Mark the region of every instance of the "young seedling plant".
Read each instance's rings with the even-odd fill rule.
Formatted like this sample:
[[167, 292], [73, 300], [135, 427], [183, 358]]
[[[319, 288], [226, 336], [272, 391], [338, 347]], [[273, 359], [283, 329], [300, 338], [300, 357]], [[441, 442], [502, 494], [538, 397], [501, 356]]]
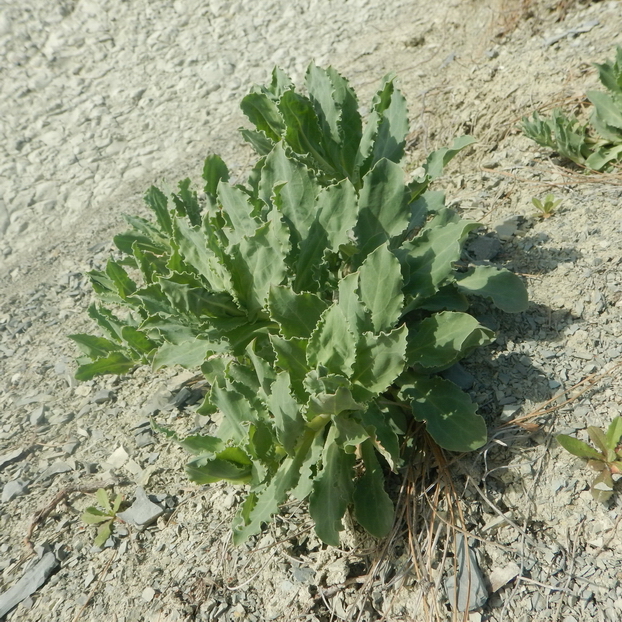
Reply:
[[550, 193], [545, 196], [543, 201], [535, 197], [532, 198], [532, 202], [535, 207], [539, 210], [537, 216], [541, 218], [548, 218], [552, 216], [556, 208], [561, 204], [561, 200], [555, 200], [554, 194]]
[[217, 154], [204, 160], [202, 197], [184, 179], [170, 198], [153, 186], [144, 197], [156, 221], [127, 215], [130, 230], [114, 238], [123, 259], [109, 261], [104, 270], [89, 273], [93, 286], [103, 305], [91, 305], [89, 312], [106, 336], [71, 335], [83, 351], [76, 377], [83, 381], [103, 373], [129, 374], [137, 364], [200, 368], [212, 387], [198, 411], [222, 421], [214, 435], [196, 434], [180, 442], [194, 456], [185, 468], [189, 479], [202, 485], [224, 480], [246, 486], [248, 494], [235, 519], [232, 533], [236, 544], [259, 532], [287, 499], [306, 500], [319, 538], [337, 546], [346, 510], [373, 536], [385, 537], [394, 523], [394, 506], [385, 489], [385, 471], [398, 471], [404, 459], [399, 447], [412, 422], [424, 422], [428, 434], [444, 449], [461, 452], [476, 449], [486, 442], [486, 425], [467, 393], [438, 374], [495, 337], [468, 312], [470, 296], [484, 298], [506, 312], [521, 312], [527, 308], [527, 294], [521, 280], [511, 272], [487, 265], [456, 267], [468, 234], [479, 226], [446, 207], [443, 193], [428, 186], [443, 173], [445, 165], [474, 139], [463, 137], [428, 156], [417, 179], [407, 184], [401, 162], [409, 129], [405, 101], [390, 75], [383, 80], [364, 123], [352, 88], [334, 69], [309, 66], [302, 94], [282, 71], [275, 68], [270, 85], [253, 88], [240, 105], [255, 128], [241, 131], [259, 157], [245, 184], [230, 184], [228, 167]]
[[594, 107], [588, 124], [582, 124], [577, 118], [568, 118], [559, 108], [553, 111], [551, 118], [545, 118], [535, 111], [531, 118], [523, 117], [523, 133], [540, 145], [554, 150], [561, 156], [585, 168], [597, 171], [606, 170], [622, 158], [622, 47], [617, 47], [615, 60], [595, 65], [598, 70], [600, 81], [608, 92], [596, 91], [588, 91], [587, 97]]
[[598, 501], [608, 501], [613, 494], [614, 481], [618, 480], [622, 475], [622, 447], [620, 443], [622, 436], [622, 417], [615, 417], [605, 434], [600, 428], [592, 426], [587, 427], [588, 435], [595, 447], [573, 437], [562, 434], [556, 436], [557, 440], [567, 451], [576, 456], [587, 460], [587, 466], [598, 472], [591, 486], [591, 495]]
[[95, 547], [102, 548], [112, 533], [112, 526], [124, 498], [118, 493], [115, 497], [113, 502], [105, 489], [99, 488], [95, 494], [99, 507], [91, 506], [87, 508], [81, 516], [82, 521], [88, 524], [99, 525], [94, 542]]

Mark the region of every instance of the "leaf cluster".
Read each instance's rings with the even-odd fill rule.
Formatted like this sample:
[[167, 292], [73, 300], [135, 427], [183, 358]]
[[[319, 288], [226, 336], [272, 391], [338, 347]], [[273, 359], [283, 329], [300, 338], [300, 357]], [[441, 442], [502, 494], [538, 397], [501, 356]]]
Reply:
[[96, 497], [99, 507], [91, 506], [86, 509], [80, 519], [87, 524], [95, 524], [99, 525], [96, 536], [94, 540], [94, 546], [102, 548], [112, 533], [112, 526], [124, 498], [118, 493], [112, 503], [106, 490], [99, 488], [96, 493]]
[[615, 60], [596, 65], [600, 80], [609, 92], [587, 91], [587, 97], [594, 107], [588, 124], [581, 124], [578, 119], [567, 117], [559, 108], [553, 111], [551, 118], [545, 118], [535, 111], [531, 118], [523, 117], [523, 133], [540, 145], [554, 150], [561, 156], [583, 167], [598, 171], [603, 171], [622, 158], [622, 47], [618, 47]]
[[537, 215], [541, 218], [548, 218], [553, 214], [557, 207], [562, 203], [561, 199], [557, 201], [552, 193], [548, 193], [545, 197], [543, 201], [535, 197], [532, 198], [533, 205], [537, 208], [539, 213]]
[[386, 536], [393, 522], [393, 505], [384, 487], [384, 471], [401, 467], [400, 441], [412, 421], [426, 422], [427, 431], [440, 446], [453, 451], [471, 451], [486, 442], [486, 427], [467, 394], [438, 375], [477, 347], [491, 342], [495, 335], [467, 313], [470, 295], [487, 298], [504, 311], [517, 312], [527, 308], [526, 290], [517, 275], [487, 265], [457, 270], [463, 242], [479, 223], [465, 221], [445, 206], [444, 193], [428, 189], [450, 159], [474, 141], [467, 136], [428, 156], [419, 177], [407, 184], [401, 164], [408, 127], [405, 100], [388, 75], [374, 98], [365, 124], [349, 83], [334, 70], [310, 66], [306, 76], [306, 94], [299, 94], [282, 71], [275, 69], [270, 86], [256, 87], [241, 103], [255, 129], [241, 131], [259, 156], [246, 184], [230, 185], [227, 165], [215, 154], [205, 159], [202, 199], [185, 179], [170, 199], [153, 186], [144, 197], [156, 221], [127, 216], [131, 229], [114, 239], [124, 258], [89, 274], [100, 300], [125, 310], [123, 316], [97, 304], [88, 311], [107, 336], [71, 335], [84, 352], [76, 377], [84, 380], [103, 373], [126, 373], [136, 365], [200, 367], [212, 387], [199, 411], [223, 419], [215, 435], [196, 435], [179, 441], [194, 456], [185, 468], [190, 479], [202, 485], [222, 480], [249, 486], [249, 493], [234, 522], [234, 541], [240, 542], [259, 531], [287, 498], [306, 499], [320, 539], [338, 545], [343, 515], [351, 507], [358, 522], [374, 536]]
[[596, 448], [591, 446], [584, 442], [571, 436], [560, 434], [556, 438], [563, 447], [572, 454], [581, 458], [587, 459], [587, 465], [598, 473], [591, 485], [591, 493], [595, 500], [604, 502], [610, 499], [613, 494], [614, 479], [619, 479], [622, 474], [622, 450], [620, 443], [622, 436], [622, 417], [615, 417], [609, 426], [606, 433], [594, 426], [589, 426], [587, 430], [589, 437]]

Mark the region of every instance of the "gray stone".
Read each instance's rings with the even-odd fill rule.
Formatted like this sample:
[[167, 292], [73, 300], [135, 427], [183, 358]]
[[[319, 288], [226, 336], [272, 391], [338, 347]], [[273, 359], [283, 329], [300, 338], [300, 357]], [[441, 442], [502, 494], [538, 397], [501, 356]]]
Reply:
[[494, 228], [495, 231], [501, 240], [508, 240], [512, 238], [516, 233], [518, 229], [519, 216], [513, 216], [495, 225]]
[[45, 416], [48, 409], [45, 405], [41, 404], [31, 412], [29, 419], [31, 425], [36, 426], [42, 425], [47, 421]]
[[475, 552], [465, 544], [465, 540], [462, 534], [457, 534], [456, 541], [456, 550], [458, 570], [458, 581], [456, 586], [456, 575], [452, 574], [446, 579], [445, 584], [446, 593], [453, 608], [461, 612], [467, 611], [473, 611], [483, 606], [488, 598], [488, 594]]
[[114, 391], [107, 389], [102, 389], [91, 399], [92, 403], [98, 404], [102, 404], [107, 402], [113, 400], [116, 395]]
[[23, 495], [28, 493], [27, 484], [29, 483], [20, 479], [16, 479], [5, 484], [2, 493], [0, 500], [3, 503], [7, 503], [11, 501], [15, 498]]
[[51, 465], [46, 469], [37, 477], [35, 481], [38, 482], [44, 481], [53, 477], [56, 475], [67, 472], [72, 471], [72, 466], [67, 463], [61, 461], [57, 461]]
[[154, 444], [154, 440], [151, 431], [145, 431], [135, 436], [135, 441], [138, 448], [142, 448]]
[[22, 448], [0, 455], [0, 472], [7, 466], [24, 458], [28, 453]]
[[313, 569], [309, 568], [293, 568], [292, 571], [293, 578], [297, 581], [304, 584], [308, 584], [312, 583], [316, 573]]
[[10, 588], [0, 596], [0, 619], [20, 603], [31, 596], [40, 587], [44, 584], [57, 567], [59, 563], [53, 552], [46, 552], [36, 564], [31, 568]]
[[156, 521], [165, 511], [160, 505], [152, 502], [142, 487], [137, 487], [134, 503], [126, 510], [117, 514], [118, 517], [125, 521], [138, 527], [144, 528]]

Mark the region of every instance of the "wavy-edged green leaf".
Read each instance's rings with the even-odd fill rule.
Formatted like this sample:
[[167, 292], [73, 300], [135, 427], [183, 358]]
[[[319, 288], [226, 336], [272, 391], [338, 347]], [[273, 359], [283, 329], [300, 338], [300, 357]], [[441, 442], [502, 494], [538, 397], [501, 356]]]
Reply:
[[469, 302], [465, 295], [458, 291], [454, 282], [447, 285], [441, 286], [436, 293], [422, 303], [417, 308], [433, 312], [449, 311], [460, 312], [466, 312], [469, 308]]
[[[350, 416], [344, 415], [342, 410], [342, 414], [333, 417], [333, 424], [338, 432], [335, 442], [348, 453], [354, 453], [363, 442], [370, 438], [370, 434], [363, 425]], [[358, 405], [360, 410], [361, 405]]]
[[315, 532], [322, 541], [333, 546], [339, 546], [339, 532], [344, 529], [342, 518], [348, 506], [351, 502], [353, 490], [352, 475], [352, 470], [355, 460], [354, 455], [347, 453], [335, 443], [334, 435], [329, 433], [322, 458], [323, 466], [322, 470], [315, 479], [312, 492], [309, 501], [309, 512], [315, 523]]
[[226, 183], [220, 183], [218, 187], [218, 198], [222, 206], [224, 219], [226, 219], [230, 228], [225, 232], [231, 244], [239, 242], [243, 236], [251, 237], [262, 223], [253, 216], [254, 207], [250, 201], [249, 196], [238, 187], [234, 187]]
[[240, 103], [240, 107], [251, 123], [269, 139], [274, 142], [280, 141], [285, 131], [285, 124], [280, 111], [275, 100], [259, 89], [258, 88], [244, 97]]
[[197, 192], [190, 189], [191, 183], [191, 179], [187, 178], [178, 183], [179, 193], [172, 195], [178, 214], [186, 216], [193, 226], [199, 226], [201, 223], [201, 208], [198, 201]]
[[144, 332], [131, 326], [125, 326], [122, 330], [122, 336], [127, 345], [141, 355], [145, 355], [151, 352], [158, 347], [158, 344], [147, 336]]
[[231, 252], [227, 260], [229, 270], [236, 297], [251, 315], [260, 311], [264, 306], [271, 286], [280, 284], [285, 278], [287, 274], [285, 259], [289, 247], [286, 229], [276, 216], [257, 229], [253, 236], [244, 238], [231, 248]]
[[361, 300], [370, 311], [374, 330], [376, 333], [385, 332], [393, 328], [400, 318], [404, 297], [402, 293], [403, 282], [400, 263], [393, 253], [389, 250], [387, 245], [383, 244], [368, 255], [359, 270], [359, 287]]
[[365, 175], [359, 197], [359, 211], [357, 223], [354, 230], [356, 236], [359, 252], [356, 258], [356, 266], [360, 265], [368, 255], [380, 245], [403, 232], [409, 224], [410, 218], [410, 212], [404, 186], [404, 176], [403, 169], [397, 164], [383, 158]]
[[459, 152], [477, 141], [473, 137], [466, 135], [455, 139], [451, 148], [442, 148], [431, 153], [427, 158], [424, 167], [429, 178], [433, 180], [439, 177], [443, 174], [444, 168]]
[[348, 178], [338, 183], [322, 188], [317, 198], [318, 222], [326, 233], [329, 248], [334, 252], [338, 252], [341, 246], [350, 242], [352, 233], [357, 221], [359, 208], [358, 196], [354, 187]]
[[349, 375], [355, 362], [356, 356], [356, 340], [341, 309], [338, 304], [333, 304], [323, 313], [309, 340], [307, 347], [307, 359], [309, 367], [323, 366], [331, 373]]
[[334, 393], [318, 393], [310, 395], [307, 410], [307, 417], [310, 418], [320, 415], [329, 415], [336, 416], [344, 412], [362, 410], [365, 406], [355, 400], [350, 389], [346, 387], [338, 387]]
[[168, 208], [168, 199], [157, 187], [151, 186], [144, 196], [144, 199], [147, 204], [154, 212], [159, 226], [162, 231], [169, 235], [172, 235], [172, 224], [171, 215]]
[[300, 338], [285, 339], [276, 335], [270, 334], [270, 341], [276, 355], [276, 362], [277, 368], [289, 372], [292, 389], [300, 403], [305, 403], [307, 399], [307, 395], [303, 385], [303, 382], [310, 369], [307, 362], [307, 348], [308, 340]]
[[607, 167], [609, 163], [618, 160], [622, 157], [622, 144], [614, 146], [607, 145], [602, 146], [595, 150], [586, 160], [586, 166], [594, 170], [601, 171]]
[[368, 408], [358, 413], [362, 423], [365, 427], [377, 451], [385, 458], [391, 469], [395, 472], [402, 462], [400, 455], [400, 450], [398, 434], [402, 435], [405, 431], [397, 425], [392, 415], [395, 414], [395, 407], [385, 406], [381, 409], [376, 401], [369, 402]]
[[267, 137], [264, 132], [248, 130], [241, 127], [240, 132], [244, 140], [249, 143], [258, 155], [262, 156], [266, 156], [273, 150], [275, 143]]
[[229, 179], [229, 172], [227, 166], [220, 156], [216, 154], [213, 154], [206, 157], [203, 168], [202, 177], [205, 182], [204, 191], [208, 196], [215, 197], [217, 193], [218, 186], [221, 180], [227, 182]]
[[223, 420], [218, 431], [218, 436], [225, 441], [232, 440], [238, 443], [244, 442], [248, 435], [248, 424], [257, 421], [257, 412], [247, 398], [240, 392], [233, 387], [229, 382], [225, 382], [223, 386], [216, 384], [213, 385], [210, 393], [210, 401], [223, 415]]
[[426, 430], [441, 447], [450, 451], [465, 452], [472, 451], [484, 445], [487, 439], [487, 430], [484, 420], [476, 411], [476, 405], [471, 401], [470, 397], [452, 382], [438, 377], [420, 376], [410, 373], [404, 376], [400, 395], [410, 403], [416, 420], [426, 422]]
[[[368, 396], [376, 396], [385, 391], [403, 371], [406, 363], [406, 354], [408, 327], [404, 324], [390, 332], [377, 335], [370, 333], [364, 333], [358, 344], [356, 361], [351, 378], [352, 382], [363, 388]], [[353, 391], [357, 399], [364, 399], [363, 395], [359, 395], [355, 387]]]
[[430, 316], [417, 324], [411, 326], [408, 336], [408, 346], [406, 352], [406, 357], [409, 366], [419, 366], [427, 368], [431, 371], [439, 371], [449, 367], [469, 353], [473, 348], [491, 343], [494, 339], [494, 332], [480, 325], [470, 314], [447, 311]]
[[104, 357], [112, 352], [118, 351], [123, 349], [122, 345], [105, 338], [84, 334], [72, 334], [67, 337], [76, 342], [81, 351], [91, 358]]
[[185, 368], [190, 368], [199, 367], [208, 356], [218, 350], [214, 343], [197, 338], [193, 341], [183, 342], [179, 344], [169, 343], [164, 343], [157, 351], [152, 361], [152, 368], [155, 370], [165, 366], [170, 367], [175, 365], [179, 365]]
[[98, 359], [91, 363], [80, 365], [75, 375], [76, 380], [89, 380], [98, 375], [111, 374], [115, 374], [120, 375], [128, 372], [136, 365], [136, 361], [129, 358], [123, 352], [111, 352], [108, 356]]
[[359, 283], [359, 273], [355, 272], [347, 275], [339, 280], [338, 287], [338, 303], [344, 314], [348, 323], [357, 334], [361, 334], [373, 330], [373, 326], [370, 312], [362, 302], [358, 293]]
[[401, 249], [396, 250], [396, 254], [401, 261], [405, 280], [404, 293], [413, 297], [414, 301], [410, 306], [417, 306], [436, 293], [441, 285], [453, 272], [453, 264], [460, 258], [462, 243], [470, 231], [478, 227], [478, 223], [462, 220], [449, 210], [443, 210], [434, 218], [418, 236], [411, 241], [404, 243]]
[[186, 474], [191, 481], [200, 484], [209, 484], [224, 480], [236, 484], [246, 484], [251, 482], [252, 462], [242, 450], [236, 447], [230, 447], [225, 449], [215, 457], [199, 456], [188, 462], [185, 467]]
[[393, 86], [393, 81], [391, 78], [387, 83], [391, 91], [389, 102], [381, 112], [377, 106], [376, 111], [381, 113], [373, 149], [372, 166], [383, 158], [396, 163], [400, 162], [404, 154], [404, 149], [409, 128], [408, 113], [405, 99], [401, 92]]
[[378, 538], [386, 537], [393, 527], [395, 516], [394, 505], [384, 487], [384, 475], [375, 453], [374, 447], [370, 440], [361, 445], [362, 455], [365, 467], [365, 473], [356, 482], [353, 495], [354, 513], [357, 521], [372, 535]]
[[304, 419], [301, 413], [301, 405], [291, 396], [290, 380], [289, 375], [285, 370], [277, 375], [276, 379], [271, 388], [271, 393], [268, 399], [268, 406], [274, 418], [274, 424], [278, 440], [288, 454], [293, 455], [297, 443], [304, 429]]
[[279, 324], [281, 334], [285, 337], [309, 337], [317, 325], [321, 315], [329, 307], [319, 296], [309, 293], [296, 294], [288, 286], [273, 286], [270, 290], [268, 301], [268, 306], [271, 318]]
[[[588, 91], [587, 96], [590, 101], [595, 107], [595, 115], [601, 124], [606, 125], [609, 131], [619, 140], [622, 136], [622, 108], [617, 101], [608, 94], [598, 91]], [[608, 135], [601, 134], [605, 138], [611, 140]]]
[[464, 273], [460, 273], [455, 276], [458, 289], [467, 294], [480, 296], [491, 299], [494, 305], [503, 311], [510, 313], [517, 313], [525, 311], [528, 306], [528, 296], [527, 291], [521, 279], [516, 275], [508, 270], [500, 269], [490, 266], [477, 266]]

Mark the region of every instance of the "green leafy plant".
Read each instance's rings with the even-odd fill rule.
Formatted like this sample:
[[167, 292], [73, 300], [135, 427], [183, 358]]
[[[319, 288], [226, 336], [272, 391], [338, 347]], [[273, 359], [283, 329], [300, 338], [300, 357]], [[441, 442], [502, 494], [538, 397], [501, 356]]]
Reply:
[[609, 92], [589, 91], [587, 97], [594, 107], [588, 124], [582, 124], [576, 119], [567, 117], [558, 109], [554, 110], [551, 118], [547, 119], [535, 111], [531, 119], [523, 117], [523, 130], [526, 135], [540, 145], [554, 150], [561, 156], [572, 161], [581, 166], [598, 171], [604, 170], [622, 157], [622, 47], [618, 47], [615, 60], [596, 65], [601, 82]]
[[94, 540], [94, 545], [101, 548], [109, 538], [112, 532], [112, 526], [122, 502], [124, 498], [118, 493], [112, 502], [106, 490], [99, 488], [96, 493], [96, 497], [99, 507], [91, 506], [86, 509], [80, 519], [87, 524], [95, 524], [99, 525], [96, 536]]
[[545, 196], [543, 201], [535, 197], [532, 198], [532, 202], [535, 207], [539, 210], [538, 216], [541, 218], [549, 218], [554, 212], [557, 207], [561, 204], [561, 200], [555, 200], [554, 194], [550, 193]]
[[310, 66], [306, 76], [306, 95], [297, 92], [283, 72], [275, 68], [270, 86], [255, 88], [241, 103], [255, 129], [241, 132], [260, 156], [245, 184], [230, 185], [228, 168], [216, 154], [208, 157], [203, 168], [204, 196], [200, 198], [185, 179], [170, 200], [154, 186], [144, 196], [156, 222], [129, 215], [130, 230], [114, 238], [123, 260], [110, 260], [104, 270], [89, 273], [98, 298], [125, 310], [123, 316], [95, 304], [88, 311], [107, 336], [71, 335], [84, 352], [76, 377], [85, 380], [101, 373], [129, 373], [135, 365], [200, 367], [212, 387], [198, 411], [221, 421], [216, 434], [175, 438], [193, 455], [185, 470], [192, 481], [203, 484], [224, 480], [250, 487], [233, 525], [235, 543], [259, 532], [288, 498], [307, 500], [320, 539], [338, 545], [343, 516], [350, 507], [358, 523], [375, 536], [384, 537], [392, 527], [394, 508], [384, 485], [384, 470], [397, 471], [401, 464], [400, 442], [413, 422], [424, 422], [428, 433], [440, 446], [453, 451], [470, 451], [486, 443], [486, 426], [471, 399], [452, 382], [437, 376], [477, 347], [490, 343], [495, 334], [467, 313], [470, 295], [488, 298], [503, 311], [518, 312], [527, 308], [527, 292], [518, 276], [488, 265], [456, 269], [464, 240], [479, 224], [463, 220], [445, 205], [444, 194], [428, 187], [454, 155], [474, 141], [466, 136], [429, 155], [418, 178], [407, 184], [401, 165], [408, 126], [405, 101], [389, 75], [383, 82], [364, 124], [349, 83], [334, 70]]
[[562, 447], [574, 455], [588, 460], [587, 465], [599, 473], [593, 481], [591, 487], [591, 495], [598, 501], [608, 501], [613, 494], [614, 480], [619, 479], [622, 474], [622, 448], [620, 444], [622, 436], [622, 417], [615, 417], [609, 426], [606, 433], [594, 426], [589, 426], [587, 430], [589, 437], [596, 448], [591, 446], [584, 442], [571, 436], [560, 434], [556, 438]]

